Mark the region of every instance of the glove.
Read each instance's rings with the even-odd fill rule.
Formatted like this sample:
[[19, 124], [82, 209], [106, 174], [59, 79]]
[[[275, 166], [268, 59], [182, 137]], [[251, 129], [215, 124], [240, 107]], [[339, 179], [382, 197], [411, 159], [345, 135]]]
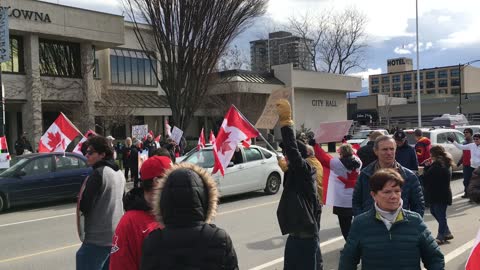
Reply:
[[454, 138], [452, 137], [448, 137], [447, 140], [452, 143], [454, 142]]
[[279, 99], [276, 103], [276, 107], [277, 113], [279, 116], [279, 123], [281, 127], [288, 126], [292, 126], [294, 125], [293, 121], [291, 117], [291, 107], [289, 102], [285, 99]]
[[278, 164], [282, 171], [285, 172], [287, 171], [288, 167], [287, 163], [285, 159], [286, 158], [280, 157], [278, 159]]

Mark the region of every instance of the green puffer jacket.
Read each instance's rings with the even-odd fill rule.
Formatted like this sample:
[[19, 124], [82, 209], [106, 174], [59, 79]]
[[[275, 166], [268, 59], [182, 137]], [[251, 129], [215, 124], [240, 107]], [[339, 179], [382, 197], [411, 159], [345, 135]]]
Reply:
[[375, 209], [371, 209], [355, 218], [352, 224], [348, 239], [341, 254], [339, 270], [356, 270], [360, 259], [362, 264], [361, 270], [421, 270], [420, 260], [422, 260], [425, 268], [429, 270], [445, 270], [444, 257], [434, 239], [419, 214], [406, 210], [402, 210], [389, 231], [378, 215]]

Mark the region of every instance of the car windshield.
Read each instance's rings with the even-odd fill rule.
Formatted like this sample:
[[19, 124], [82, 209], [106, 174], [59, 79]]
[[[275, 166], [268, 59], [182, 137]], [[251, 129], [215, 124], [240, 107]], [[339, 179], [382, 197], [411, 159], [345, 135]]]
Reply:
[[366, 139], [371, 131], [369, 130], [367, 131], [361, 131], [357, 133], [352, 136], [352, 139]]
[[[407, 139], [409, 145], [414, 145], [416, 144], [416, 140], [413, 132], [407, 132], [407, 137], [406, 135]], [[424, 132], [426, 131], [422, 132], [422, 136], [430, 139], [430, 132]]]
[[199, 166], [203, 168], [212, 168], [214, 165], [214, 158], [212, 149], [202, 149], [202, 150], [195, 152], [185, 158], [182, 162], [187, 162], [198, 165]]
[[19, 158], [15, 158], [12, 162], [12, 163], [16, 163], [4, 171], [0, 173], [0, 177], [10, 177], [14, 175], [15, 171], [29, 161], [29, 160], [30, 159], [21, 157]]

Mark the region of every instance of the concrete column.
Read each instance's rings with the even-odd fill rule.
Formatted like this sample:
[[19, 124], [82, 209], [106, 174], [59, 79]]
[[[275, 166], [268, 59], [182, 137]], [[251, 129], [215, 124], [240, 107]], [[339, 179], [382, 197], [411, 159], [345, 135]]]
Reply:
[[32, 145], [34, 151], [36, 151], [38, 144], [43, 133], [42, 99], [42, 84], [40, 79], [39, 62], [39, 40], [37, 35], [30, 35], [24, 37], [25, 57], [25, 69], [27, 82], [26, 85], [26, 96], [27, 102], [23, 105], [22, 112], [22, 121], [23, 129], [27, 134], [27, 138]]
[[81, 43], [81, 53], [83, 85], [82, 90], [83, 99], [82, 110], [84, 117], [80, 123], [80, 128], [82, 132], [84, 132], [89, 129], [95, 130], [95, 101], [101, 93], [101, 89], [96, 89], [93, 76], [94, 62], [94, 56], [93, 51], [92, 44], [88, 43]]

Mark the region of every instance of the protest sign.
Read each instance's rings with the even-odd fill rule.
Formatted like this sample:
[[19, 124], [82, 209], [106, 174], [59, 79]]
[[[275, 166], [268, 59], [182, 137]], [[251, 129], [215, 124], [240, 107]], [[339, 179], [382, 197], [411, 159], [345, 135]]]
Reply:
[[315, 131], [315, 139], [317, 143], [337, 142], [342, 141], [343, 137], [347, 134], [353, 122], [351, 119], [346, 121], [328, 122], [320, 123], [319, 126]]
[[276, 111], [276, 107], [275, 104], [278, 99], [285, 99], [290, 100], [292, 93], [292, 89], [288, 87], [289, 88], [284, 88], [273, 90], [270, 95], [265, 106], [261, 116], [256, 122], [255, 127], [259, 129], [273, 129], [278, 121], [278, 115]]
[[183, 134], [183, 131], [175, 126], [174, 126], [172, 130], [171, 138], [177, 143], [178, 146], [179, 144]]
[[132, 137], [134, 137], [138, 139], [139, 140], [143, 140], [143, 139], [148, 133], [148, 125], [133, 125], [132, 128]]

